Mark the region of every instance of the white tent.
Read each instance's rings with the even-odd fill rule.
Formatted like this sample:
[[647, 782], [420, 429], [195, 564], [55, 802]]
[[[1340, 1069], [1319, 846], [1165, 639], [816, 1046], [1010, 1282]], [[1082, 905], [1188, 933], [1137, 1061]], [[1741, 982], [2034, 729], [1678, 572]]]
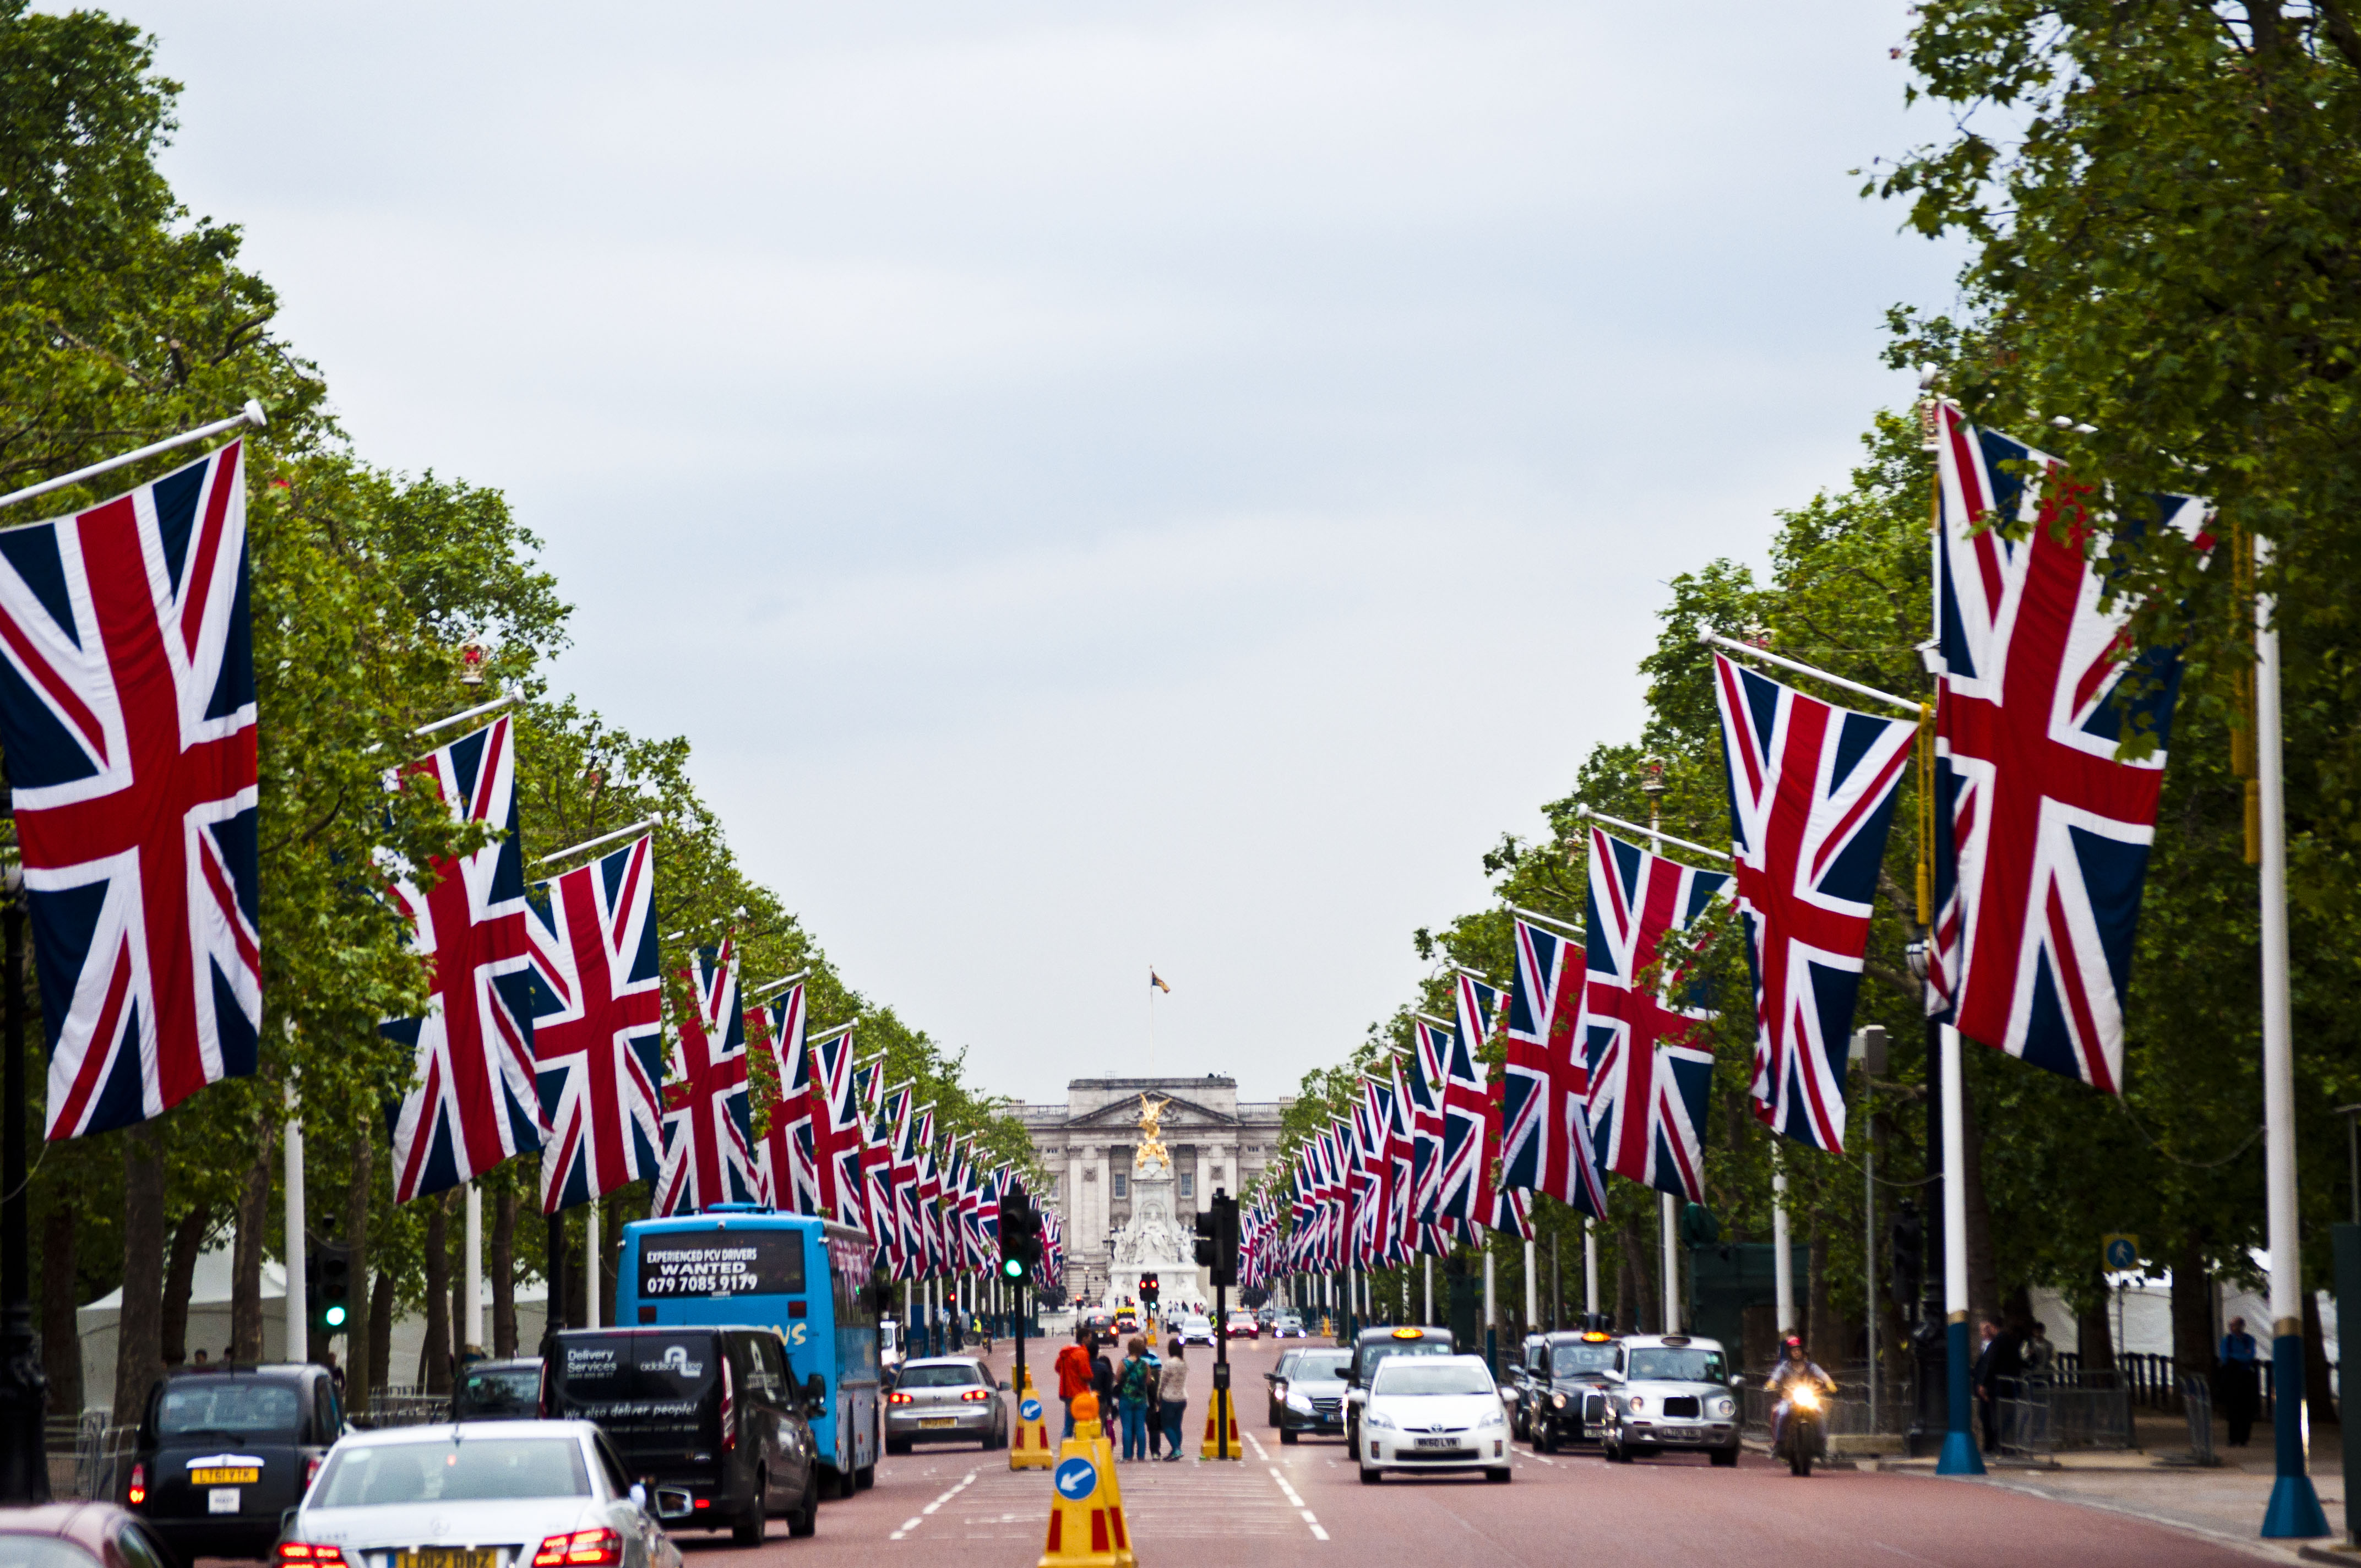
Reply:
[[[201, 1347], [215, 1361], [225, 1355], [230, 1340], [233, 1258], [229, 1248], [201, 1253], [193, 1270], [185, 1341], [192, 1359]], [[76, 1310], [86, 1409], [108, 1409], [113, 1404], [122, 1293], [120, 1288]], [[284, 1266], [280, 1261], [267, 1258], [262, 1265], [260, 1292], [263, 1313], [263, 1360], [286, 1361]], [[389, 1364], [393, 1384], [405, 1386], [414, 1381], [426, 1332], [423, 1315], [400, 1317], [393, 1323]], [[515, 1294], [519, 1345], [529, 1351], [541, 1341], [545, 1315], [546, 1285], [537, 1281], [518, 1286]], [[488, 1278], [482, 1293], [489, 1340], [491, 1295]], [[344, 1353], [343, 1335], [332, 1342], [341, 1356]]]

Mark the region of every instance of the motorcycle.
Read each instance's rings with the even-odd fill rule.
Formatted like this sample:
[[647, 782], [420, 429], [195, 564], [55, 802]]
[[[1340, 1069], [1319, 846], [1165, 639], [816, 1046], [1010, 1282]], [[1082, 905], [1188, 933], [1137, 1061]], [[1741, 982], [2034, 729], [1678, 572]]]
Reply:
[[1782, 1433], [1779, 1456], [1786, 1459], [1795, 1476], [1808, 1476], [1814, 1458], [1825, 1456], [1824, 1407], [1820, 1390], [1808, 1382], [1800, 1382], [1793, 1386], [1787, 1395], [1788, 1409]]

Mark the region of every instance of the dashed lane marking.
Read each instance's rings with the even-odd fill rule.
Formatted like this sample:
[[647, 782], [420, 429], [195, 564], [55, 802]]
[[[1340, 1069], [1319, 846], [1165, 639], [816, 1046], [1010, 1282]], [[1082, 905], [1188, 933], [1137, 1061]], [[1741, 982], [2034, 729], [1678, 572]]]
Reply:
[[1316, 1540], [1326, 1541], [1329, 1537], [1313, 1512], [1306, 1508], [1302, 1498], [1277, 1465], [1268, 1466], [1271, 1477], [1311, 1530]]
[[926, 1516], [933, 1515], [977, 1479], [980, 1470], [971, 1470], [962, 1478], [921, 1509], [921, 1513], [906, 1520], [888, 1536], [889, 1541], [900, 1541], [921, 1526]]

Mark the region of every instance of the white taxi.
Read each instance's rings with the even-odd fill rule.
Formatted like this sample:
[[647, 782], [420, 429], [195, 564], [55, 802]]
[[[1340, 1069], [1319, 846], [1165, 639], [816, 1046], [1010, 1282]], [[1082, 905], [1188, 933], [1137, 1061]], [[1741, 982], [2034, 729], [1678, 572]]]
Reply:
[[1356, 1437], [1360, 1481], [1377, 1485], [1385, 1472], [1481, 1469], [1488, 1482], [1510, 1481], [1510, 1431], [1501, 1397], [1484, 1359], [1472, 1355], [1390, 1356], [1378, 1362], [1372, 1372]]

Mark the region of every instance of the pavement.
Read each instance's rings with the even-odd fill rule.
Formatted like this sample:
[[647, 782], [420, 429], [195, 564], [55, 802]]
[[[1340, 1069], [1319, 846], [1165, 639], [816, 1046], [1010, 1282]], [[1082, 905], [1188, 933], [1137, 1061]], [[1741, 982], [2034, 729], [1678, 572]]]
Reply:
[[[2255, 1477], [2244, 1471], [2003, 1473], [1971, 1484], [1896, 1470], [1820, 1471], [1802, 1479], [1751, 1453], [1735, 1470], [1712, 1470], [1700, 1454], [1610, 1467], [1590, 1453], [1536, 1454], [1520, 1447], [1508, 1486], [1468, 1476], [1393, 1477], [1366, 1487], [1339, 1441], [1312, 1439], [1282, 1447], [1268, 1424], [1262, 1378], [1279, 1347], [1245, 1341], [1231, 1346], [1246, 1458], [1224, 1465], [1195, 1457], [1212, 1379], [1209, 1353], [1191, 1350], [1189, 1434], [1182, 1463], [1123, 1463], [1117, 1472], [1140, 1568], [1435, 1568], [1442, 1563], [1515, 1568], [1558, 1568], [1573, 1559], [1730, 1568], [1733, 1551], [1767, 1568], [2059, 1566], [2063, 1568], [2178, 1568], [2301, 1559], [2252, 1539], [2261, 1505], [2245, 1506]], [[966, 1568], [1032, 1568], [1041, 1552], [1052, 1493], [1048, 1471], [1009, 1472], [1005, 1454], [944, 1445], [884, 1460], [874, 1489], [824, 1505], [816, 1539], [791, 1542], [777, 1520], [764, 1546], [737, 1549], [722, 1535], [679, 1538], [692, 1568], [881, 1568], [955, 1562]], [[1032, 1341], [1027, 1352], [1040, 1386], [1057, 1342]], [[1009, 1375], [1005, 1341], [990, 1358], [997, 1376]]]

